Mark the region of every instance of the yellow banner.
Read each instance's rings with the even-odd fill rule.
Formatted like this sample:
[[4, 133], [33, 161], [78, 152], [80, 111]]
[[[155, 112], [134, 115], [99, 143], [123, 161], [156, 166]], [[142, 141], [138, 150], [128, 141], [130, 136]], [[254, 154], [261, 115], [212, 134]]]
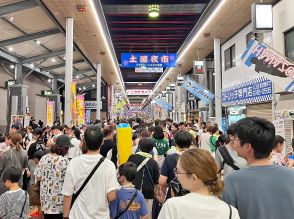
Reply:
[[115, 112], [116, 111], [117, 111], [124, 107], [126, 105], [126, 101], [124, 100], [121, 101], [116, 104]]
[[54, 118], [54, 101], [47, 101], [47, 126], [51, 126], [49, 127], [53, 126]]
[[85, 113], [84, 99], [84, 95], [77, 95], [77, 119], [78, 125], [84, 125], [86, 124]]
[[71, 94], [70, 101], [71, 115], [71, 119], [73, 124], [76, 125], [77, 125], [77, 107], [76, 102], [77, 104], [76, 97], [76, 84], [77, 83], [73, 82], [71, 84]]

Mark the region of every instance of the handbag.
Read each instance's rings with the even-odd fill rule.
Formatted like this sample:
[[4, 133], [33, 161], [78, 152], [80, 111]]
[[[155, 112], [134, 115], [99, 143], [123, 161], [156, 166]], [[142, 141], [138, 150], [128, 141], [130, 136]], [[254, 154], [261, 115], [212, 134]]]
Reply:
[[169, 188], [171, 191], [173, 196], [174, 195], [175, 197], [179, 196], [183, 196], [189, 193], [189, 191], [182, 188], [181, 184], [180, 183], [177, 178], [176, 176], [175, 178], [170, 181], [169, 184]]
[[39, 206], [41, 205], [40, 198], [40, 181], [39, 181], [34, 184], [35, 185], [30, 186], [28, 193], [29, 193], [30, 201], [30, 205], [33, 206]]
[[117, 219], [123, 215], [129, 208], [137, 196], [137, 190], [136, 188], [134, 194], [126, 207], [123, 211], [119, 212], [117, 216], [114, 217], [114, 219]]
[[102, 157], [93, 169], [84, 182], [78, 191], [72, 195], [71, 207], [71, 209], [75, 201], [81, 192], [87, 184], [98, 168], [105, 159], [106, 158]]

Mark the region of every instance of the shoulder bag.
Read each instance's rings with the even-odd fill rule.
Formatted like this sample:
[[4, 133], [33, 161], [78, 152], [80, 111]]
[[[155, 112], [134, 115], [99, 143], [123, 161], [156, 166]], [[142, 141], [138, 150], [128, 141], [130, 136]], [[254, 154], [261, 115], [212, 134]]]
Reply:
[[92, 177], [98, 168], [105, 159], [106, 158], [102, 157], [93, 169], [84, 182], [78, 191], [72, 195], [71, 207], [71, 209], [75, 201], [84, 188]]
[[121, 217], [129, 208], [137, 196], [137, 190], [136, 188], [134, 194], [126, 207], [123, 211], [119, 212], [117, 216], [114, 217], [114, 219], [117, 219]]

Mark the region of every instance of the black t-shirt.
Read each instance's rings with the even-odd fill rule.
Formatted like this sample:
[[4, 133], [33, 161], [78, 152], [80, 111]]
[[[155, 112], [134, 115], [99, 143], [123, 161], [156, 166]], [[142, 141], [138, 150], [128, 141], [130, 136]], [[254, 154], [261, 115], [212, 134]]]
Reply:
[[34, 153], [40, 150], [45, 151], [45, 144], [43, 140], [39, 140], [31, 144], [28, 150], [28, 157], [29, 159], [33, 159], [33, 157]]
[[104, 140], [104, 143], [101, 145], [100, 150], [100, 154], [106, 158], [107, 156], [108, 151], [114, 148], [115, 146], [116, 148], [116, 145], [113, 140]]
[[174, 171], [174, 170], [176, 167], [179, 156], [179, 154], [175, 153], [166, 156], [161, 169], [161, 175], [165, 176], [169, 179], [167, 179], [167, 183], [168, 183], [173, 179], [175, 178]]
[[[159, 170], [157, 162], [152, 159], [152, 158], [148, 160], [148, 162], [141, 169], [137, 174], [135, 179], [133, 183], [137, 189], [141, 190], [144, 196], [144, 198], [149, 199], [153, 199], [154, 197], [154, 185], [158, 185], [159, 175]], [[147, 158], [138, 154], [134, 154], [129, 157], [128, 162], [132, 162], [136, 164], [138, 166], [137, 167]]]

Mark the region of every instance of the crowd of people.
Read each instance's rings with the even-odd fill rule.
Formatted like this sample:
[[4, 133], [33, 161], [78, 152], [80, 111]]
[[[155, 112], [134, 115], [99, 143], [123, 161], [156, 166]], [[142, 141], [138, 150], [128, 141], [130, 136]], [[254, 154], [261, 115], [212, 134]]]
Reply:
[[[79, 127], [68, 124], [64, 125], [56, 124], [51, 127], [42, 127], [43, 123], [21, 129], [17, 125], [12, 126], [9, 134], [0, 137], [0, 218], [7, 219], [23, 218], [66, 219], [116, 218], [127, 219], [186, 219], [190, 218], [209, 219], [291, 219], [294, 202], [294, 194], [292, 190], [294, 157], [292, 153], [283, 156], [284, 138], [275, 134], [275, 127], [271, 122], [257, 117], [249, 117], [229, 126], [225, 133], [218, 129], [218, 125], [195, 121], [175, 123], [171, 119], [148, 121], [138, 118], [123, 119], [119, 121], [97, 121], [92, 125]], [[117, 145], [116, 128], [118, 123], [128, 123], [133, 131], [132, 139], [133, 143], [132, 154], [126, 163], [120, 164]]]

